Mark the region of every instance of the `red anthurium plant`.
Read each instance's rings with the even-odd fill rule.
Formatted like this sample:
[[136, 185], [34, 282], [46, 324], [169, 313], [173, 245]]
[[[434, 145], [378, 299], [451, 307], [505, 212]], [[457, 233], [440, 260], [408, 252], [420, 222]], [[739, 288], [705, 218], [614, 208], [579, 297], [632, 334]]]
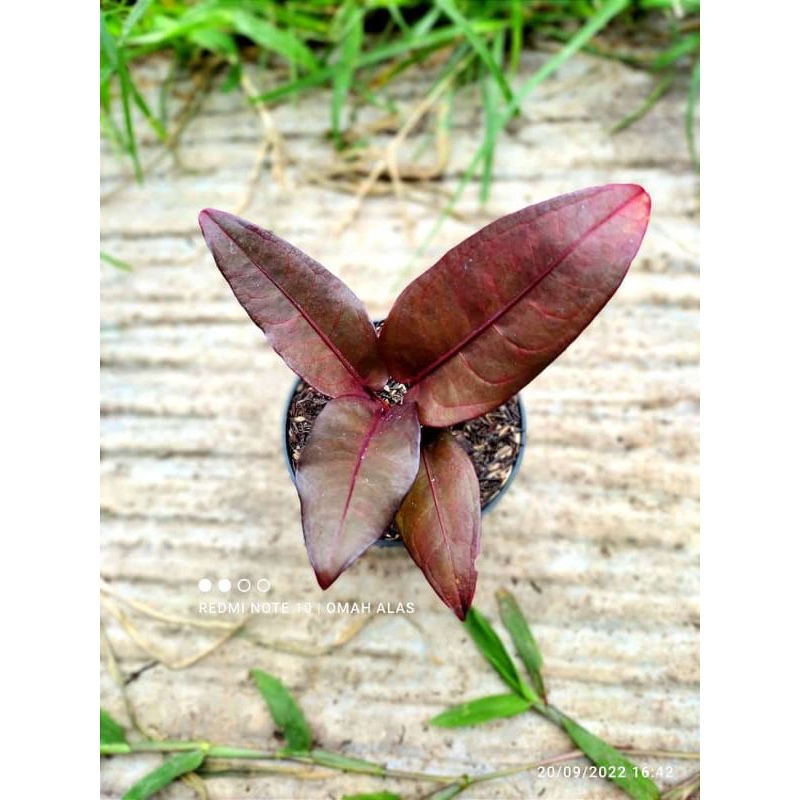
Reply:
[[[316, 420], [300, 459], [296, 476], [306, 548], [320, 586], [326, 590], [394, 521], [408, 551], [438, 595], [463, 620], [475, 594], [480, 536], [480, 502], [477, 478], [469, 457], [446, 428], [490, 411], [507, 401], [559, 356], [603, 308], [620, 284], [641, 243], [649, 219], [650, 197], [640, 186], [619, 184], [590, 188], [533, 205], [495, 221], [452, 249], [402, 292], [378, 334], [360, 300], [322, 265], [275, 235], [229, 213], [208, 209], [200, 213], [201, 230], [218, 266], [240, 303], [286, 363], [312, 387], [331, 399]], [[390, 404], [378, 394], [392, 378], [408, 387], [401, 404]]]

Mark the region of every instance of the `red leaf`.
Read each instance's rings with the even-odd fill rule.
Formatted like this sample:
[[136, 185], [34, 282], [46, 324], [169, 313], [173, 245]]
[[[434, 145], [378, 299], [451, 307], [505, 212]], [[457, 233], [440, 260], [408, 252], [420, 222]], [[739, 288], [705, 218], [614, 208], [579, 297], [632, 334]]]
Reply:
[[376, 334], [361, 302], [344, 284], [316, 261], [273, 234], [231, 214], [207, 208], [198, 216], [202, 232], [220, 270], [249, 316], [264, 332], [269, 342], [292, 369], [317, 390], [331, 397], [355, 393], [366, 394], [365, 387], [379, 391], [388, 379], [386, 368], [378, 352]]
[[422, 447], [418, 474], [395, 519], [409, 553], [440, 598], [463, 621], [473, 599], [477, 577], [475, 565], [480, 543], [480, 501], [478, 481], [471, 460], [452, 434], [443, 430], [433, 440]]
[[587, 189], [543, 202], [497, 220], [455, 247], [407, 288], [396, 301], [380, 334], [379, 347], [393, 377], [413, 386], [408, 399], [417, 399], [421, 423], [441, 428], [479, 415], [506, 401], [541, 372], [581, 333], [616, 291], [640, 245], [649, 219], [650, 198], [640, 186], [618, 184]]
[[320, 586], [325, 590], [360, 555], [379, 538], [388, 526], [414, 479], [418, 469], [420, 430], [415, 403], [385, 407], [382, 403], [356, 396], [346, 396], [329, 401], [317, 419], [301, 456], [295, 482], [301, 499], [304, 535], [309, 558]]

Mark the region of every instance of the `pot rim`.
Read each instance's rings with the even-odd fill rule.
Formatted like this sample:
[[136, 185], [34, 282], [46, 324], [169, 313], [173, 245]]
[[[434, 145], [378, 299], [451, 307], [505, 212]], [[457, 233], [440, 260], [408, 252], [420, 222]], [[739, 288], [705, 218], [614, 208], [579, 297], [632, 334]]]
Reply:
[[[481, 508], [481, 516], [483, 516], [495, 506], [507, 491], [515, 479], [520, 468], [526, 447], [527, 435], [527, 417], [523, 401], [520, 392], [513, 396], [517, 400], [520, 416], [520, 446], [514, 463], [508, 477], [498, 493]], [[306, 383], [302, 378], [298, 376], [290, 389], [281, 418], [283, 428], [282, 433], [283, 453], [284, 461], [292, 483], [296, 485], [296, 476], [290, 453], [290, 446], [288, 437], [289, 427], [287, 423], [290, 408], [294, 397], [301, 383]], [[379, 547], [393, 547], [402, 546], [402, 539], [386, 541], [379, 539], [373, 545]]]

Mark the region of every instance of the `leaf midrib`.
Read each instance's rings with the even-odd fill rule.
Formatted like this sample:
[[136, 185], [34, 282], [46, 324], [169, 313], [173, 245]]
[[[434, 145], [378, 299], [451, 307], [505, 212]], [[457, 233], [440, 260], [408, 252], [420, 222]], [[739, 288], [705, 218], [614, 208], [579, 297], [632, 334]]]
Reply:
[[641, 197], [645, 190], [641, 189], [638, 193], [629, 198], [610, 213], [582, 234], [545, 272], [474, 330], [467, 336], [416, 374], [410, 377], [407, 382], [410, 387], [420, 383], [442, 365], [456, 355], [494, 324], [551, 274], [559, 266], [588, 238], [631, 203]]
[[383, 411], [381, 407], [376, 407], [373, 413], [373, 418], [369, 429], [365, 434], [356, 457], [355, 467], [351, 474], [348, 487], [348, 492], [334, 539], [332, 548], [334, 552], [338, 551], [339, 545], [349, 510], [357, 479], [365, 458], [369, 446], [380, 424], [384, 417]]
[[[297, 300], [276, 280], [258, 260], [248, 253], [242, 245], [209, 214], [209, 218], [226, 237], [254, 264], [261, 273], [287, 300], [298, 312], [314, 331], [342, 365], [356, 381], [361, 388], [367, 391], [367, 385], [365, 379], [360, 376], [353, 365], [345, 357], [328, 336], [304, 310]], [[255, 233], [261, 240], [268, 241], [260, 230], [248, 228], [250, 232]], [[281, 246], [281, 242], [269, 242], [276, 245]]]
[[[423, 462], [435, 509], [442, 538], [444, 540], [453, 579], [456, 589], [459, 601], [461, 601], [461, 594], [456, 579], [456, 569], [450, 542], [443, 519], [436, 487], [435, 482], [432, 477], [426, 449], [423, 447], [420, 452], [420, 456]], [[441, 596], [446, 594], [443, 589], [439, 581], [434, 581], [439, 587]]]

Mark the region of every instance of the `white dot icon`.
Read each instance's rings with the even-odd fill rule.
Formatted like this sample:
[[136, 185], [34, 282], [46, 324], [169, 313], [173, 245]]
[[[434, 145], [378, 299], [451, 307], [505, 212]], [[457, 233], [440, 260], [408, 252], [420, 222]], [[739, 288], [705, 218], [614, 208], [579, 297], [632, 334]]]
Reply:
[[228, 578], [223, 578], [218, 581], [218, 589], [222, 592], [226, 592], [230, 591], [231, 587], [231, 582]]
[[240, 592], [247, 592], [251, 589], [251, 584], [250, 580], [245, 578], [240, 578], [237, 583], [237, 587]]
[[207, 578], [203, 578], [198, 581], [198, 587], [201, 592], [206, 593], [210, 591], [212, 587], [212, 581]]

